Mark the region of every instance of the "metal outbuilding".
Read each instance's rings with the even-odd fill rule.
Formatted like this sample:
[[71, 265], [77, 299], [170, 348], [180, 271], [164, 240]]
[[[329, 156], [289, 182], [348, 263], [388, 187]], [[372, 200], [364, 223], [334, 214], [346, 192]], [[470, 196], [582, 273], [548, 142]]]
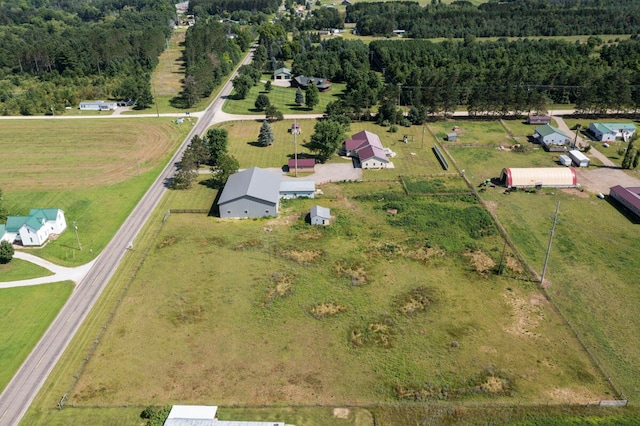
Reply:
[[501, 173], [500, 178], [501, 183], [508, 187], [524, 188], [529, 187], [578, 187], [576, 171], [572, 168], [565, 168], [555, 167], [553, 168], [504, 168]]
[[558, 160], [559, 164], [560, 164], [564, 166], [571, 166], [572, 164], [572, 159], [567, 155], [560, 155]]
[[281, 176], [264, 169], [255, 167], [230, 175], [218, 201], [221, 218], [235, 218], [258, 217], [277, 216], [279, 207]]

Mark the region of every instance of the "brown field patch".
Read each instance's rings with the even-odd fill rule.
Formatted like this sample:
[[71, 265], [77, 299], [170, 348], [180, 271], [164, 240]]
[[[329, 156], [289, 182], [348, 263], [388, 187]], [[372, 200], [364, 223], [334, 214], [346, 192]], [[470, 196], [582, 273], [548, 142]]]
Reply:
[[482, 251], [478, 250], [479, 251], [467, 252], [463, 255], [470, 259], [471, 264], [474, 270], [482, 274], [486, 274], [495, 268], [496, 264], [492, 258]]
[[426, 287], [418, 287], [408, 292], [407, 294], [400, 296], [396, 302], [397, 310], [400, 314], [406, 315], [410, 315], [421, 312], [426, 311], [431, 304], [435, 302], [435, 293], [433, 289]]
[[264, 307], [276, 299], [285, 298], [293, 292], [293, 283], [295, 278], [292, 274], [278, 273], [273, 273], [269, 279], [269, 283], [265, 293], [263, 301], [261, 303], [261, 307]]
[[315, 318], [320, 319], [331, 316], [334, 316], [346, 311], [346, 307], [332, 302], [327, 302], [323, 303], [319, 303], [313, 306], [310, 310], [310, 312]]
[[577, 388], [555, 388], [548, 392], [548, 395], [555, 401], [559, 403], [580, 404], [597, 404], [601, 398], [596, 394], [583, 387]]
[[514, 256], [510, 254], [510, 255], [505, 256], [505, 263], [508, 269], [509, 269], [519, 274], [523, 274], [525, 272], [521, 262]]
[[541, 337], [534, 330], [537, 326], [544, 318], [543, 305], [547, 303], [542, 295], [535, 295], [528, 300], [523, 297], [520, 297], [513, 292], [509, 291], [505, 291], [504, 296], [508, 305], [512, 307], [513, 311], [513, 320], [511, 324], [503, 329], [507, 332], [516, 335], [532, 337]]
[[559, 190], [566, 194], [575, 196], [579, 198], [590, 198], [589, 194], [576, 188], [563, 188]]
[[338, 274], [346, 277], [351, 280], [351, 284], [355, 286], [359, 286], [367, 284], [370, 280], [370, 279], [364, 267], [364, 266], [358, 264], [352, 265], [338, 264], [340, 265], [336, 265], [335, 270]]
[[282, 257], [294, 261], [301, 264], [308, 264], [312, 263], [318, 259], [324, 252], [324, 250], [318, 249], [316, 250], [284, 250], [278, 254]]
[[342, 419], [348, 419], [350, 412], [351, 411], [347, 408], [334, 408], [333, 411], [333, 415], [335, 418]]
[[0, 179], [6, 192], [30, 190], [37, 186], [42, 191], [82, 189], [112, 185], [132, 178], [158, 165], [167, 155], [175, 145], [181, 132], [169, 122], [159, 122], [146, 119], [110, 119], [64, 120], [55, 120], [11, 120], [5, 121], [0, 129], [0, 150], [3, 160], [3, 166], [0, 170]]

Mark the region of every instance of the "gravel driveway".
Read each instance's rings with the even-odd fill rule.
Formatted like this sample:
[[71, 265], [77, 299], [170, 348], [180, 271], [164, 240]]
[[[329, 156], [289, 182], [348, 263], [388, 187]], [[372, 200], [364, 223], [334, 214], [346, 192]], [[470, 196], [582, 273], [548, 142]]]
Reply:
[[275, 173], [281, 173], [284, 180], [293, 180], [297, 179], [312, 180], [318, 185], [330, 182], [353, 181], [362, 181], [362, 168], [354, 168], [352, 164], [348, 163], [340, 163], [338, 164], [316, 164], [314, 173], [303, 178], [297, 178], [289, 176], [280, 169], [276, 168], [270, 168], [269, 170]]

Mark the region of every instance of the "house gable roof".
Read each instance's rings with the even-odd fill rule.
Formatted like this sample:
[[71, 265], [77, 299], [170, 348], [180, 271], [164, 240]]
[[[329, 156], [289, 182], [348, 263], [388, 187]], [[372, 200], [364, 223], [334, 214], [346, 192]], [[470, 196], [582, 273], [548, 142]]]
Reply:
[[295, 159], [289, 159], [288, 162], [288, 166], [291, 170], [292, 169], [296, 168], [296, 160], [297, 162], [297, 167], [300, 168], [311, 168], [315, 167], [316, 162], [315, 158], [298, 158], [297, 160]]
[[315, 84], [320, 90], [330, 88], [330, 83], [327, 79], [315, 77], [297, 76], [294, 79], [298, 85], [305, 87], [311, 84]]
[[386, 154], [383, 149], [377, 146], [373, 145], [369, 145], [361, 148], [356, 151], [361, 162], [366, 161], [370, 159], [375, 158], [387, 164], [388, 160]]
[[280, 68], [274, 71], [274, 75], [282, 74], [286, 74], [291, 75], [292, 71], [289, 69], [285, 67], [281, 68]]
[[608, 132], [616, 133], [623, 131], [631, 132], [635, 132], [636, 128], [634, 124], [630, 123], [594, 123], [598, 128], [599, 130], [604, 129]]
[[275, 204], [277, 204], [279, 199], [279, 195], [281, 176], [266, 170], [257, 167], [253, 167], [236, 173], [229, 177], [217, 204], [223, 204], [247, 196]]
[[31, 209], [29, 213], [29, 216], [33, 216], [38, 215], [39, 217], [43, 217], [48, 221], [53, 221], [57, 220], [58, 213], [61, 209], [53, 208], [46, 208], [42, 209]]
[[315, 192], [315, 181], [311, 180], [282, 180], [280, 184], [280, 192]]
[[565, 137], [566, 138], [571, 138], [562, 131], [548, 124], [546, 124], [535, 128], [535, 132], [539, 134], [540, 136], [545, 137], [554, 134], [558, 134]]
[[29, 220], [30, 216], [8, 216], [7, 221], [5, 226], [7, 232], [17, 233], [22, 226]]
[[380, 139], [377, 134], [364, 130], [351, 136], [353, 140], [362, 140], [366, 141], [370, 145], [376, 146], [382, 149], [383, 147]]

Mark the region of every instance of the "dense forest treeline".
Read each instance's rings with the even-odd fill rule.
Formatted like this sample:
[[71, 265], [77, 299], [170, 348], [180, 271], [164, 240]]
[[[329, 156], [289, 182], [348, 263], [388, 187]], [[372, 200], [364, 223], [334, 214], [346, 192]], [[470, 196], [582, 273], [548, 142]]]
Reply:
[[23, 0], [16, 2], [0, 2], [0, 113], [25, 115], [61, 111], [67, 106], [75, 107], [82, 99], [97, 99], [113, 97], [137, 99], [140, 107], [148, 106], [152, 101], [149, 75], [154, 68], [171, 32], [170, 22], [175, 16], [175, 7], [170, 0], [76, 0], [72, 1]]
[[215, 15], [221, 16], [227, 12], [246, 11], [261, 12], [267, 14], [275, 13], [282, 2], [279, 0], [189, 0], [189, 13], [200, 17], [204, 17], [208, 15], [214, 16]]
[[[209, 96], [214, 88], [221, 82], [222, 78], [230, 72], [240, 59], [241, 52], [248, 49], [254, 38], [253, 33], [248, 29], [242, 29], [236, 25], [229, 26], [221, 23], [214, 19], [200, 19], [195, 25], [189, 28], [186, 35], [184, 56], [186, 69], [184, 83], [184, 96], [188, 107], [192, 105], [203, 97]], [[228, 35], [233, 34], [233, 39]]]
[[561, 40], [540, 40], [522, 39], [511, 41], [503, 38], [493, 42], [445, 41], [438, 43], [422, 40], [409, 40], [403, 41], [385, 40], [370, 42], [370, 48], [373, 68], [382, 71], [386, 84], [398, 87], [398, 96], [402, 105], [411, 105], [421, 108], [428, 113], [451, 112], [459, 105], [467, 105], [471, 114], [496, 114], [519, 113], [542, 110], [549, 103], [575, 104], [579, 112], [590, 113], [609, 111], [637, 111], [640, 107], [640, 41], [635, 38], [598, 47], [599, 41], [592, 39], [585, 43], [572, 43]]
[[423, 8], [416, 2], [360, 2], [347, 6], [346, 22], [355, 23], [358, 34], [379, 36], [393, 34], [393, 30], [406, 30], [405, 36], [413, 38], [431, 38], [444, 37], [463, 38], [469, 35], [480, 37], [516, 37], [618, 34], [640, 34], [640, 2], [636, 0], [560, 0], [556, 1], [534, 0], [515, 0], [506, 2], [492, 2], [484, 3], [476, 7], [467, 1], [455, 1], [450, 5], [435, 1]]

